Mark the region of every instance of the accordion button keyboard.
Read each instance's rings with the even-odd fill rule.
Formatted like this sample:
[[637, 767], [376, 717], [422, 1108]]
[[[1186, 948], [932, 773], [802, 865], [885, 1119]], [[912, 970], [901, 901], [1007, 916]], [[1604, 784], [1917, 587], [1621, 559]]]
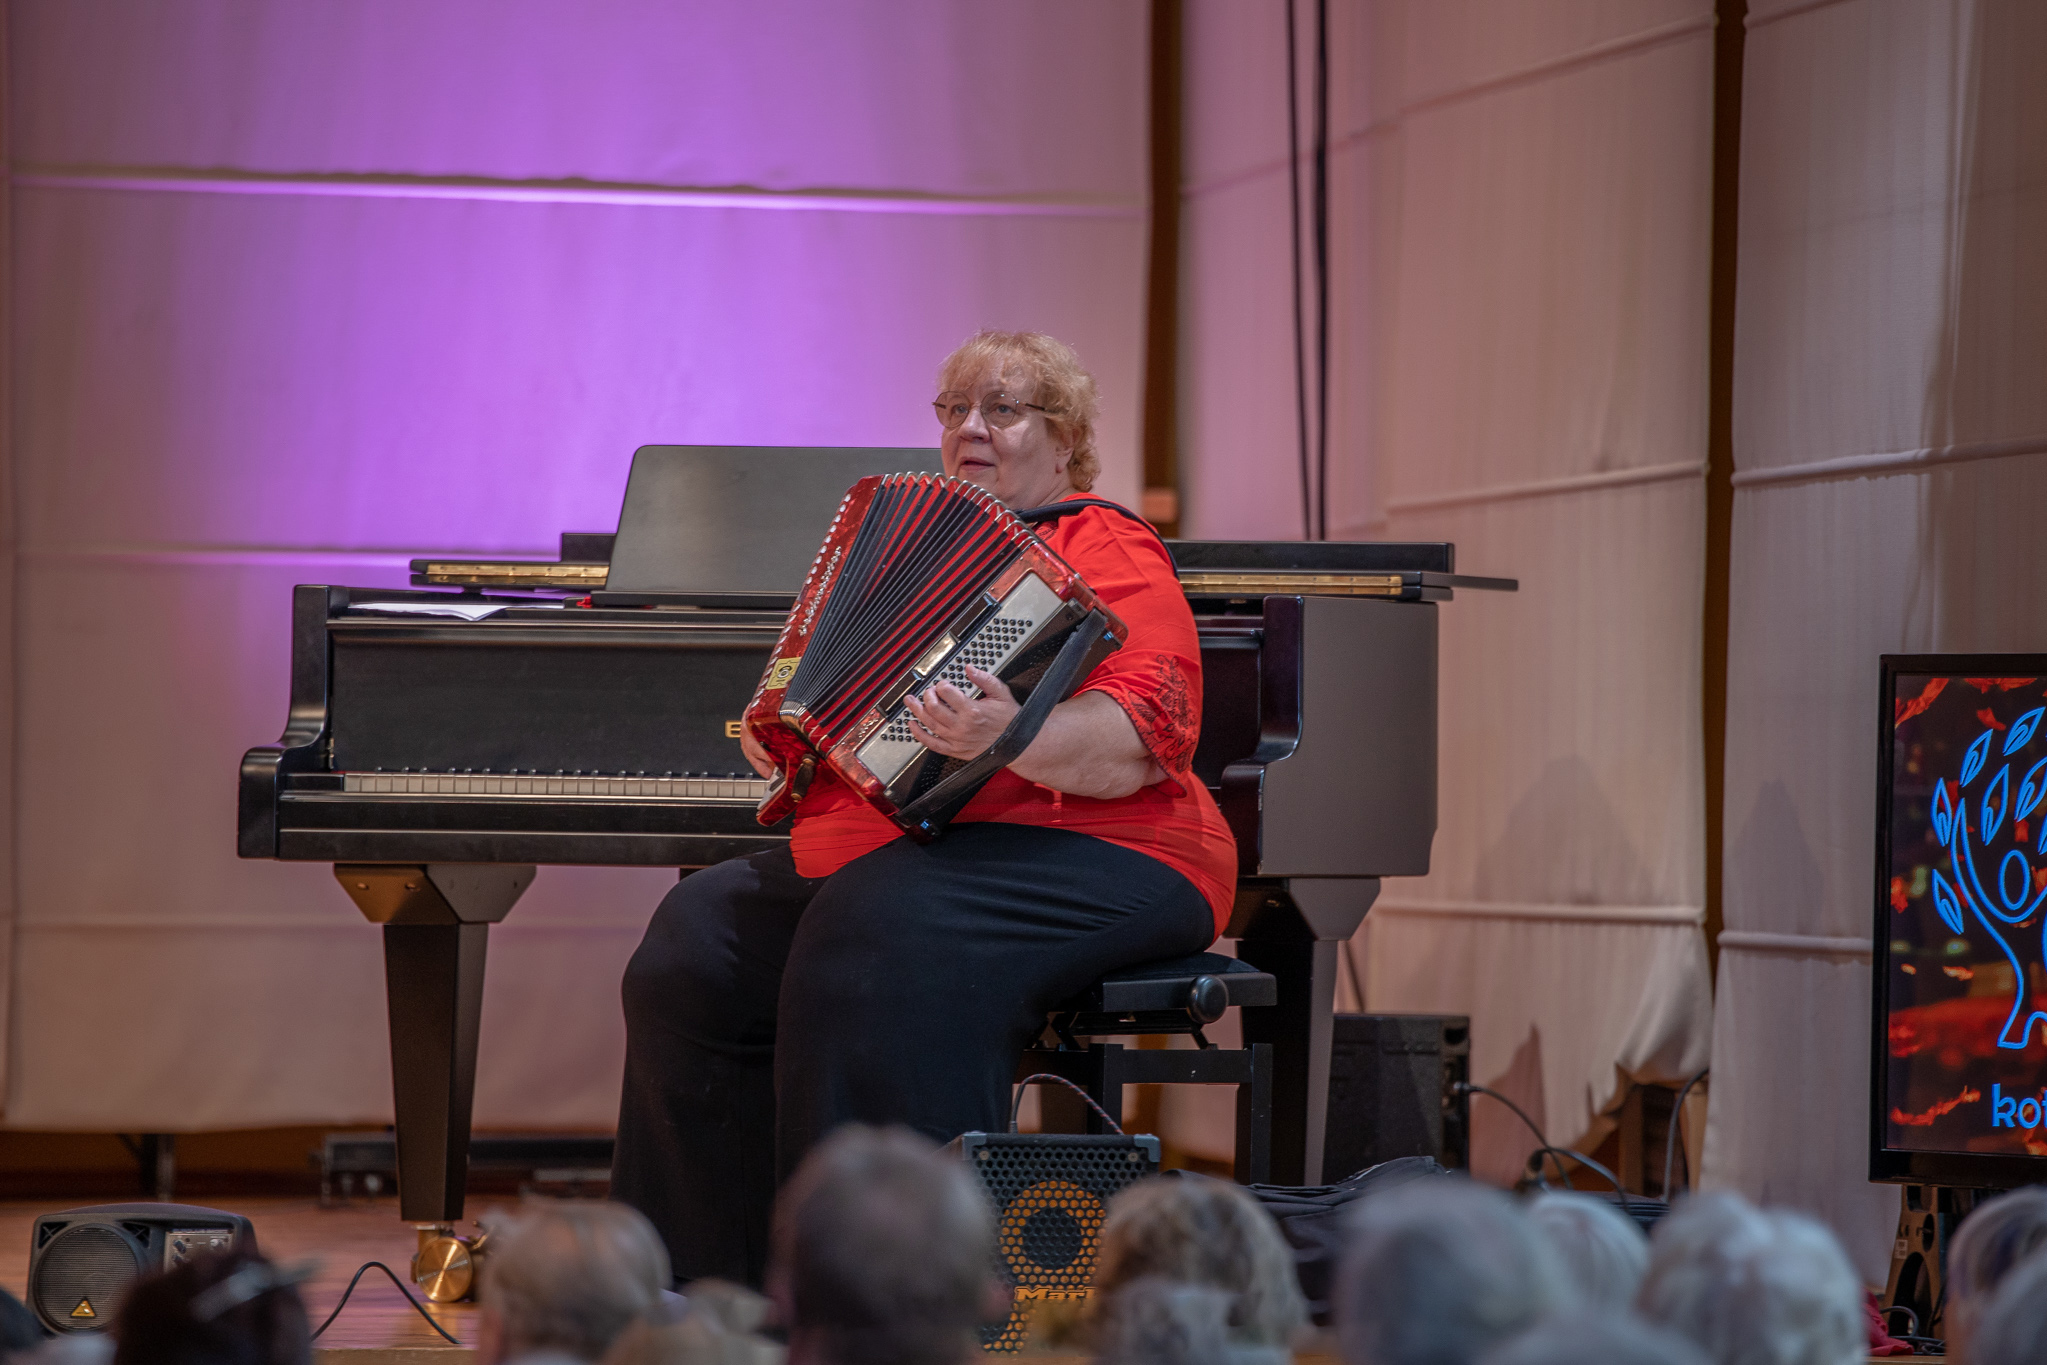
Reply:
[[[943, 680], [958, 687], [972, 698], [981, 695], [965, 674], [969, 665], [997, 673], [1035, 638], [1042, 623], [1054, 617], [1062, 601], [1035, 574], [1029, 574], [1010, 590], [994, 614], [972, 632], [923, 687]], [[885, 784], [895, 782], [911, 764], [929, 752], [914, 738], [908, 713], [898, 701], [894, 714], [857, 749], [860, 762]]]

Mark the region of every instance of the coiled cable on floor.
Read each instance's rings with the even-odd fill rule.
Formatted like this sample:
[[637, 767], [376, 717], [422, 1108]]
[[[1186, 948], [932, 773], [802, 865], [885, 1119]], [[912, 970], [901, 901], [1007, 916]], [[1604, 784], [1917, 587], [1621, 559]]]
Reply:
[[311, 1333], [311, 1339], [317, 1340], [332, 1324], [346, 1305], [362, 1276], [372, 1268], [383, 1271], [425, 1321], [444, 1339], [452, 1345], [461, 1346], [462, 1342], [438, 1323], [400, 1278], [384, 1263], [372, 1260], [366, 1263], [357, 1270], [332, 1311], [316, 1330]]

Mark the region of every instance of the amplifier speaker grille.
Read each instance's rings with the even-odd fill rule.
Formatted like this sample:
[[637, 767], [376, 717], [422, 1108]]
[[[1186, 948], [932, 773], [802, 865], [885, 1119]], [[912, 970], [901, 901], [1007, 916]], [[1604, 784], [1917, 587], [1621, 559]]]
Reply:
[[1158, 1172], [1159, 1148], [1155, 1137], [967, 1133], [958, 1142], [963, 1156], [988, 1191], [996, 1209], [1001, 1266], [1016, 1287], [1008, 1321], [981, 1329], [981, 1343], [989, 1351], [1016, 1351], [1022, 1347], [1031, 1311], [1045, 1299], [1087, 1298], [1107, 1203], [1119, 1189]]
[[69, 1227], [55, 1234], [40, 1251], [33, 1290], [34, 1307], [43, 1321], [61, 1332], [100, 1331], [106, 1329], [118, 1299], [141, 1273], [144, 1257], [143, 1248], [123, 1230], [105, 1223]]

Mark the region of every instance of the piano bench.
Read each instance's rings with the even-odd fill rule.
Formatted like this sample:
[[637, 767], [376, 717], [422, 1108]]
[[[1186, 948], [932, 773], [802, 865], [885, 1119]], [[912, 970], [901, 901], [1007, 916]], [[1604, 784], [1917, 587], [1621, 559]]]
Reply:
[[[1277, 978], [1235, 958], [1206, 952], [1118, 969], [1049, 1012], [1047, 1027], [1058, 1045], [1030, 1048], [1020, 1060], [1017, 1078], [1049, 1073], [1076, 1083], [1111, 1115], [1122, 1114], [1122, 1087], [1131, 1084], [1232, 1084], [1237, 1087], [1236, 1178], [1242, 1183], [1265, 1183], [1270, 1175], [1273, 1066], [1270, 1043], [1226, 1050], [1211, 1043], [1201, 1031], [1233, 1007], [1262, 1008], [1278, 1004]], [[1101, 1040], [1114, 1037], [1190, 1034], [1198, 1045], [1192, 1050], [1130, 1048]], [[1090, 1113], [1085, 1120], [1089, 1132], [1107, 1131], [1099, 1118]]]

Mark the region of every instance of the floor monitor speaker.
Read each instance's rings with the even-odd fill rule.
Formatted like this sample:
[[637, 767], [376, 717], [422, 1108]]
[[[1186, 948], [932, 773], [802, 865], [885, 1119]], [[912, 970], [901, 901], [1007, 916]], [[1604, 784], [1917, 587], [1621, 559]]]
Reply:
[[1470, 1027], [1468, 1017], [1409, 1014], [1336, 1014], [1334, 1022], [1323, 1168], [1325, 1179], [1334, 1182], [1381, 1163], [1403, 1157], [1429, 1156], [1448, 1169], [1469, 1167], [1469, 1095], [1459, 1087], [1469, 1080]]
[[1008, 1320], [982, 1329], [981, 1342], [986, 1350], [1012, 1352], [1022, 1347], [1032, 1311], [1046, 1300], [1084, 1299], [1089, 1295], [1096, 1250], [1108, 1203], [1121, 1188], [1159, 1171], [1160, 1143], [1154, 1136], [966, 1133], [954, 1145], [990, 1195], [997, 1215], [1000, 1258], [1015, 1288]]
[[248, 1218], [214, 1209], [166, 1203], [136, 1203], [88, 1207], [37, 1217], [32, 1227], [27, 1302], [46, 1327], [59, 1334], [105, 1331], [123, 1292], [142, 1275], [173, 1268], [195, 1254], [254, 1245], [254, 1233]]

